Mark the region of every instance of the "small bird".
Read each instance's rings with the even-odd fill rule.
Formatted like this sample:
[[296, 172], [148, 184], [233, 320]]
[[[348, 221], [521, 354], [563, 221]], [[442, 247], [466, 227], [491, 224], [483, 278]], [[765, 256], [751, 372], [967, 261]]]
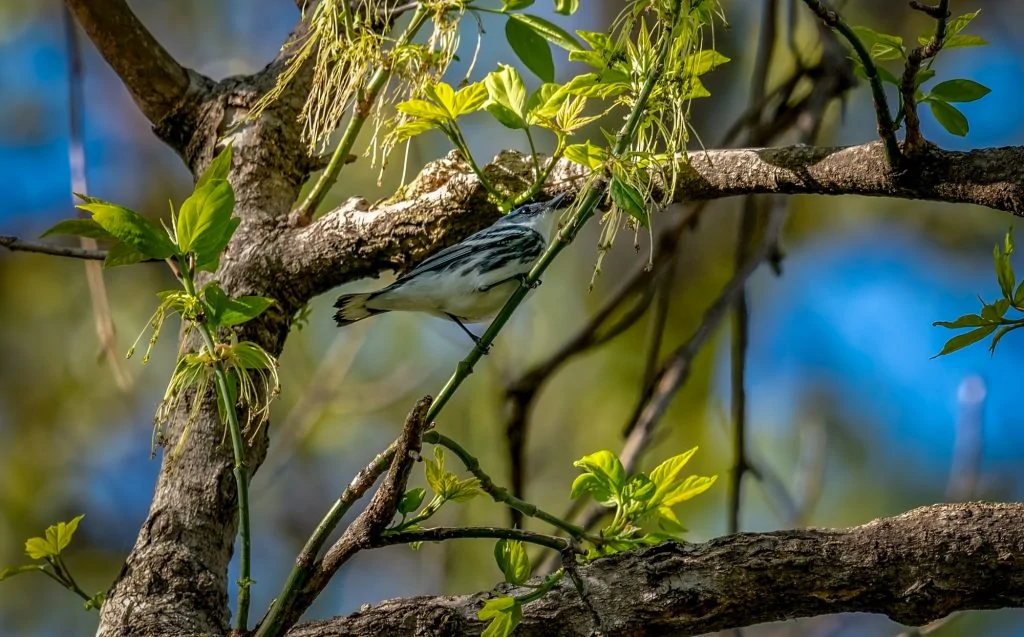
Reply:
[[387, 287], [375, 292], [341, 295], [336, 302], [335, 322], [342, 326], [388, 311], [419, 311], [452, 320], [476, 342], [480, 339], [465, 326], [463, 322], [478, 322], [494, 317], [526, 276], [552, 240], [559, 216], [559, 206], [565, 197], [564, 193], [544, 202], [524, 205], [507, 214], [490, 226], [431, 256]]

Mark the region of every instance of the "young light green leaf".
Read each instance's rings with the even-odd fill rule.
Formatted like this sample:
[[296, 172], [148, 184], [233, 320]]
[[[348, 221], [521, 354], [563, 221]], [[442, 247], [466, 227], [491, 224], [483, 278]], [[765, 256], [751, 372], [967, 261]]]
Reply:
[[135, 264], [144, 261], [146, 257], [127, 244], [123, 243], [117, 243], [109, 249], [103, 263], [105, 269], [122, 266]]
[[118, 205], [104, 202], [91, 202], [75, 206], [90, 213], [94, 221], [113, 237], [147, 258], [166, 259], [175, 253], [175, 247], [165, 232], [155, 224], [133, 211]]
[[991, 89], [977, 82], [967, 79], [954, 79], [941, 82], [932, 87], [930, 92], [933, 97], [946, 102], [970, 102], [975, 101], [984, 97], [991, 92]]
[[509, 637], [522, 619], [522, 607], [513, 597], [502, 597], [486, 601], [484, 606], [478, 613], [478, 620], [492, 620], [481, 634], [481, 637]]
[[646, 511], [649, 507], [649, 503], [656, 490], [656, 486], [648, 476], [641, 473], [630, 476], [627, 480], [622, 489], [621, 498], [623, 502], [634, 507], [636, 511]]
[[992, 333], [998, 327], [995, 325], [987, 325], [989, 326], [980, 327], [963, 334], [954, 337], [947, 342], [939, 353], [931, 358], [936, 358], [954, 352], [980, 341]]
[[456, 92], [454, 99], [454, 115], [458, 116], [478, 111], [486, 100], [488, 95], [486, 85], [482, 82], [477, 82], [468, 85]]
[[943, 101], [929, 99], [927, 102], [936, 120], [951, 134], [962, 137], [967, 135], [969, 131], [969, 124], [967, 119], [960, 110]]
[[533, 4], [535, 0], [502, 0], [503, 6], [501, 10], [504, 12], [527, 8]]
[[463, 502], [471, 499], [483, 493], [478, 478], [468, 478], [460, 481], [455, 478], [454, 474], [448, 474], [452, 478], [446, 481], [443, 497], [447, 500], [458, 502]]
[[501, 539], [496, 544], [494, 550], [494, 557], [507, 582], [514, 585], [521, 585], [529, 579], [531, 572], [531, 567], [529, 558], [522, 541]]
[[425, 496], [425, 489], [418, 487], [407, 491], [403, 495], [398, 506], [398, 512], [404, 515], [410, 514], [420, 506]]
[[603, 99], [609, 99], [617, 96], [629, 89], [630, 85], [624, 81], [617, 81], [618, 72], [602, 73], [588, 73], [577, 75], [563, 86], [564, 92], [574, 95]]
[[182, 204], [176, 225], [177, 229], [179, 246], [183, 252], [196, 254], [197, 264], [218, 256], [220, 252], [215, 252], [215, 248], [220, 245], [226, 245], [225, 235], [229, 232], [235, 201], [233, 189], [228, 181], [219, 179], [210, 181], [195, 190]]
[[202, 290], [203, 296], [209, 308], [211, 314], [210, 318], [215, 324], [219, 324], [219, 318], [227, 306], [229, 300], [227, 295], [220, 286], [218, 282], [214, 280], [203, 286]]
[[218, 269], [220, 256], [224, 251], [241, 222], [241, 217], [231, 217], [228, 222], [226, 228], [221, 237], [218, 241], [211, 243], [207, 251], [206, 255], [198, 254], [196, 261], [196, 268], [201, 271], [215, 272]]
[[436, 495], [442, 495], [445, 490], [444, 477], [446, 473], [445, 468], [445, 461], [443, 449], [439, 446], [434, 446], [434, 460], [424, 460], [425, 473], [428, 484]]
[[233, 152], [232, 143], [229, 142], [225, 148], [215, 156], [206, 170], [200, 177], [196, 184], [196, 189], [201, 187], [214, 180], [226, 180], [229, 176], [232, 160]]
[[484, 80], [488, 93], [488, 98], [483, 107], [503, 125], [509, 128], [518, 129], [525, 128], [525, 114], [526, 88], [519, 73], [511, 66], [500, 64], [501, 70], [489, 73]]
[[74, 236], [85, 237], [104, 240], [112, 240], [115, 238], [101, 226], [93, 218], [74, 218], [62, 220], [53, 226], [40, 235], [40, 239], [49, 236]]
[[443, 123], [450, 119], [448, 111], [443, 107], [424, 100], [412, 99], [397, 104], [395, 108], [400, 112], [435, 124]]
[[661, 530], [674, 535], [685, 533], [686, 529], [682, 526], [675, 513], [669, 506], [660, 506], [655, 510], [657, 524]]
[[579, 0], [555, 0], [555, 9], [556, 13], [564, 15], [572, 15], [579, 9]]
[[45, 571], [45, 566], [41, 564], [29, 564], [15, 567], [8, 567], [0, 570], [0, 582], [13, 576], [28, 572], [39, 571]]
[[56, 557], [59, 553], [55, 546], [51, 545], [48, 540], [40, 537], [34, 537], [26, 540], [25, 547], [25, 551], [28, 556], [33, 559], [44, 559], [50, 557]]
[[939, 326], [953, 329], [967, 327], [976, 327], [988, 325], [990, 321], [977, 314], [964, 315], [951, 322], [939, 321], [933, 322], [932, 326]]
[[1000, 288], [1005, 298], [1012, 298], [1014, 293], [1014, 288], [1016, 284], [1015, 275], [1010, 258], [1010, 253], [1004, 252], [1000, 253], [999, 246], [995, 246], [993, 252], [995, 270]]
[[506, 21], [505, 30], [507, 40], [513, 51], [524, 65], [544, 82], [553, 82], [555, 69], [550, 47], [545, 38], [524, 22], [510, 18]]
[[869, 49], [872, 59], [879, 61], [903, 59], [906, 53], [902, 38], [897, 36], [878, 32], [867, 27], [855, 25], [852, 29], [864, 45]]
[[401, 124], [393, 130], [392, 134], [397, 141], [401, 142], [421, 134], [426, 131], [438, 128], [438, 124], [432, 121], [424, 119], [416, 119]]
[[997, 330], [993, 338], [989, 348], [991, 354], [994, 354], [996, 348], [998, 343], [1002, 338], [1007, 333], [1024, 327], [1024, 325], [1012, 325], [1010, 326], [1004, 326]]
[[569, 96], [567, 92], [563, 91], [559, 85], [554, 83], [544, 83], [529, 97], [526, 108], [527, 112], [526, 120], [528, 125], [541, 125], [555, 118], [558, 112]]
[[84, 514], [77, 516], [68, 522], [60, 522], [47, 528], [46, 533], [47, 540], [56, 548], [57, 553], [62, 552], [70, 543], [75, 533], [80, 522], [84, 518]]
[[661, 503], [664, 506], [670, 507], [692, 498], [708, 490], [717, 480], [717, 476], [698, 476], [694, 475], [686, 478], [683, 482], [667, 493]]
[[1024, 306], [1024, 280], [1018, 286], [1014, 294], [1013, 299], [1013, 305], [1019, 309]]
[[594, 500], [605, 506], [611, 506], [615, 503], [612, 500], [610, 488], [608, 482], [599, 478], [595, 475], [589, 472], [578, 475], [572, 484], [570, 494], [570, 499], [576, 499], [587, 493], [591, 493]]
[[218, 317], [218, 324], [223, 327], [229, 327], [239, 325], [249, 321], [259, 316], [274, 303], [273, 299], [260, 296], [244, 296], [233, 299], [229, 299]]
[[565, 158], [571, 161], [588, 167], [593, 170], [597, 170], [606, 161], [608, 157], [606, 149], [593, 145], [589, 140], [583, 144], [573, 144], [566, 147], [564, 153]]
[[599, 478], [606, 480], [613, 494], [620, 492], [625, 482], [625, 471], [619, 459], [612, 451], [603, 450], [586, 456], [575, 462], [574, 466], [581, 468], [595, 475]]
[[700, 76], [730, 61], [729, 58], [712, 49], [706, 49], [687, 56], [684, 66], [683, 77], [689, 77]]
[[428, 84], [425, 89], [426, 94], [438, 105], [446, 111], [447, 118], [454, 118], [456, 114], [455, 91], [449, 84], [442, 82]]
[[947, 24], [947, 38], [955, 36], [965, 29], [979, 14], [980, 10], [967, 13], [949, 20]]
[[555, 24], [536, 15], [517, 13], [509, 15], [509, 19], [519, 22], [529, 27], [549, 42], [559, 47], [568, 51], [575, 51], [582, 50], [582, 47], [579, 43], [571, 34]]
[[[972, 35], [955, 35], [951, 37], [947, 37], [943, 45], [944, 49], [962, 48], [980, 46], [985, 46], [990, 43], [980, 36]], [[926, 42], [929, 39], [925, 38]]]
[[695, 447], [683, 453], [667, 459], [650, 472], [650, 477], [658, 489], [653, 501], [660, 504], [668, 493], [672, 491], [683, 482], [682, 470], [699, 448]]
[[610, 187], [611, 196], [614, 204], [621, 210], [625, 212], [638, 221], [643, 227], [647, 227], [649, 224], [647, 207], [642, 195], [636, 188], [624, 180], [618, 175], [613, 175]]

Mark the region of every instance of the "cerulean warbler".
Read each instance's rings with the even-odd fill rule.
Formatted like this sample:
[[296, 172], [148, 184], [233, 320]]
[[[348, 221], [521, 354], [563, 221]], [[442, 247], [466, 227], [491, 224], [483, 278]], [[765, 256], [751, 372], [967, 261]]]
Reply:
[[466, 328], [463, 322], [478, 322], [494, 317], [546, 249], [556, 230], [559, 207], [565, 196], [564, 192], [548, 201], [521, 206], [498, 220], [494, 224], [431, 256], [390, 285], [376, 292], [341, 295], [336, 301], [334, 318], [340, 327], [382, 313], [392, 311], [419, 311], [450, 319], [456, 323], [476, 342], [478, 338]]

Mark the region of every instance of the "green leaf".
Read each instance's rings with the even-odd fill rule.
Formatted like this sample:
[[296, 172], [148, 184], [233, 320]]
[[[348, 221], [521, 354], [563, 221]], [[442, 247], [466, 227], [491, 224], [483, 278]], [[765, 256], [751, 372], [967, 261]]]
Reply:
[[231, 166], [233, 153], [232, 144], [229, 142], [227, 146], [219, 153], [215, 156], [211, 163], [197, 181], [195, 189], [199, 188], [214, 180], [227, 180]]
[[920, 87], [921, 85], [935, 77], [936, 73], [933, 69], [922, 69], [917, 75], [915, 79], [915, 86]]
[[406, 491], [400, 501], [398, 507], [398, 512], [404, 515], [411, 513], [417, 509], [421, 504], [425, 496], [425, 490], [421, 486], [413, 489]]
[[444, 109], [448, 118], [454, 118], [456, 113], [455, 95], [455, 91], [449, 84], [442, 82], [428, 84], [425, 89], [426, 94], [433, 99], [433, 101]]
[[630, 476], [623, 487], [621, 497], [624, 503], [629, 504], [636, 505], [637, 510], [644, 511], [649, 508], [647, 505], [656, 491], [656, 486], [649, 477], [641, 473]]
[[481, 634], [481, 637], [509, 637], [522, 618], [522, 607], [513, 597], [502, 597], [486, 601], [484, 606], [478, 613], [478, 620], [492, 620]]
[[91, 598], [84, 603], [84, 610], [99, 610], [105, 601], [106, 593], [101, 591], [97, 593]]
[[980, 36], [972, 35], [955, 35], [951, 37], [947, 37], [942, 48], [947, 49], [981, 46], [985, 46], [990, 43]]
[[419, 119], [428, 121], [435, 124], [442, 123], [450, 119], [449, 114], [443, 107], [425, 100], [412, 99], [402, 102], [396, 105], [396, 110]]
[[939, 326], [952, 329], [967, 327], [976, 327], [990, 324], [988, 320], [976, 314], [970, 315], [963, 315], [954, 321], [950, 322], [939, 321], [933, 322], [932, 326]]
[[488, 98], [483, 107], [503, 125], [509, 128], [518, 129], [526, 128], [525, 115], [526, 88], [519, 73], [511, 66], [500, 64], [501, 70], [493, 72], [487, 75], [484, 81], [488, 92]]
[[105, 269], [122, 266], [135, 264], [145, 260], [145, 256], [127, 244], [123, 243], [117, 243], [109, 249], [103, 263]]
[[245, 323], [257, 317], [274, 303], [273, 299], [260, 296], [244, 296], [229, 300], [218, 318], [219, 325], [223, 327], [229, 327]]
[[573, 95], [603, 99], [608, 99], [616, 96], [629, 89], [629, 83], [612, 79], [618, 76], [611, 73], [602, 74], [598, 73], [585, 73], [574, 77], [562, 87], [564, 91]]
[[488, 95], [486, 85], [482, 82], [477, 82], [472, 84], [468, 85], [457, 91], [454, 97], [454, 104], [453, 115], [458, 116], [478, 111], [486, 100]]
[[569, 96], [557, 83], [544, 83], [529, 97], [526, 108], [527, 112], [526, 120], [529, 125], [542, 124], [555, 118], [559, 110]]
[[903, 59], [905, 55], [905, 48], [901, 37], [878, 32], [867, 27], [855, 26], [851, 28], [870, 52], [872, 59], [880, 61]]
[[1024, 280], [1018, 286], [1014, 294], [1013, 299], [1013, 305], [1019, 308], [1020, 307], [1024, 306]]
[[933, 87], [930, 92], [931, 96], [946, 102], [970, 102], [978, 100], [990, 93], [991, 89], [977, 82], [967, 79], [954, 79], [941, 82]]
[[0, 582], [11, 577], [24, 573], [35, 571], [45, 571], [45, 566], [41, 564], [29, 564], [15, 567], [8, 567], [0, 570]]
[[51, 545], [56, 547], [57, 553], [61, 552], [69, 545], [80, 522], [84, 518], [84, 514], [77, 516], [68, 522], [60, 522], [56, 525], [51, 526], [46, 529], [46, 536]]
[[1000, 288], [1005, 298], [1012, 298], [1014, 293], [1014, 288], [1016, 283], [1015, 276], [1010, 258], [1011, 251], [1001, 253], [998, 246], [995, 246], [993, 252], [994, 262], [994, 266]]
[[699, 447], [695, 447], [683, 453], [669, 458], [661, 463], [650, 472], [650, 477], [658, 489], [653, 501], [660, 504], [668, 494], [684, 481], [681, 473], [684, 467], [697, 451]]
[[118, 205], [105, 202], [92, 202], [76, 205], [77, 208], [90, 212], [94, 221], [113, 237], [147, 258], [165, 259], [175, 254], [175, 247], [165, 232], [155, 224], [133, 211]]
[[616, 494], [620, 492], [625, 482], [625, 471], [619, 459], [612, 451], [602, 450], [584, 457], [574, 463], [574, 466], [581, 468], [595, 475], [600, 479], [605, 480], [609, 486], [611, 493]]
[[180, 249], [186, 253], [195, 253], [197, 268], [219, 258], [220, 253], [227, 244], [237, 225], [232, 223], [232, 215], [235, 203], [234, 193], [229, 181], [219, 179], [210, 181], [198, 188], [182, 204], [176, 225]]
[[212, 314], [211, 318], [214, 323], [219, 323], [219, 318], [221, 314], [227, 306], [229, 300], [226, 294], [222, 289], [217, 281], [211, 281], [203, 287], [202, 292], [203, 296], [207, 303]]
[[730, 61], [729, 58], [712, 49], [707, 49], [687, 56], [684, 66], [683, 75], [686, 77], [693, 77], [702, 75]]
[[448, 481], [443, 495], [446, 500], [450, 500], [456, 502], [463, 502], [471, 499], [483, 493], [478, 478], [469, 478], [460, 481], [456, 479], [454, 474], [448, 474], [452, 479]]
[[980, 10], [967, 13], [949, 20], [947, 24], [947, 38], [957, 35], [971, 23], [979, 14]]
[[564, 153], [564, 157], [570, 161], [586, 166], [593, 170], [598, 169], [607, 159], [607, 152], [603, 147], [594, 146], [589, 140], [584, 144], [573, 144], [566, 147]]
[[985, 338], [996, 329], [997, 325], [987, 325], [989, 326], [980, 327], [963, 334], [954, 337], [947, 342], [939, 353], [931, 358], [936, 358], [959, 350], [975, 343]]
[[397, 141], [400, 142], [421, 134], [426, 131], [438, 128], [438, 124], [432, 121], [424, 119], [416, 119], [404, 123], [395, 128], [392, 133]]
[[495, 544], [494, 555], [495, 559], [507, 582], [514, 585], [521, 585], [529, 579], [531, 572], [531, 567], [529, 558], [522, 541], [502, 539]]
[[509, 19], [523, 24], [529, 27], [549, 42], [559, 47], [568, 51], [578, 51], [583, 50], [581, 46], [574, 36], [557, 25], [545, 19], [534, 15], [517, 13], [509, 15]]
[[555, 9], [556, 13], [564, 15], [572, 15], [579, 9], [579, 0], [555, 0]]
[[649, 226], [647, 206], [640, 191], [617, 175], [613, 175], [610, 188], [611, 196], [614, 204], [621, 210], [627, 213], [645, 227]]
[[25, 551], [28, 556], [33, 559], [43, 559], [49, 557], [55, 557], [58, 553], [56, 547], [51, 545], [48, 540], [40, 537], [34, 537], [28, 539], [25, 544]]
[[591, 493], [593, 498], [598, 502], [606, 506], [611, 506], [613, 503], [609, 486], [607, 482], [588, 472], [578, 475], [571, 486], [570, 499], [576, 499], [580, 497], [585, 493]]
[[554, 63], [550, 47], [545, 38], [525, 23], [517, 20], [507, 19], [505, 28], [506, 38], [513, 51], [526, 67], [545, 82], [553, 82], [555, 72]]
[[692, 498], [708, 490], [717, 480], [717, 476], [700, 476], [692, 475], [687, 478], [672, 490], [666, 494], [661, 504], [670, 507]]
[[207, 258], [197, 258], [196, 266], [198, 270], [212, 272], [216, 271], [219, 265], [219, 260], [220, 256], [224, 251], [241, 222], [241, 217], [231, 217], [228, 222], [227, 226], [220, 240], [212, 244], [209, 248]]
[[503, 6], [501, 10], [504, 12], [527, 8], [533, 4], [535, 0], [502, 0]]
[[425, 471], [426, 479], [433, 492], [439, 496], [443, 494], [445, 490], [444, 478], [445, 474], [445, 461], [443, 449], [439, 446], [434, 446], [434, 460], [425, 460]]
[[62, 220], [53, 226], [40, 235], [40, 238], [57, 235], [60, 236], [72, 236], [87, 237], [95, 239], [108, 240], [112, 240], [115, 238], [101, 226], [93, 218], [74, 218]]
[[656, 511], [656, 517], [657, 523], [660, 529], [668, 533], [678, 535], [686, 532], [686, 529], [682, 526], [675, 513], [669, 506], [659, 506]]
[[936, 120], [950, 133], [954, 135], [964, 137], [969, 131], [969, 125], [968, 121], [961, 111], [945, 102], [936, 100], [928, 100], [927, 102]]
[[1007, 333], [1024, 327], [1024, 325], [1012, 325], [1001, 327], [995, 334], [989, 348], [990, 353], [994, 354], [996, 348], [998, 343], [1002, 338]]

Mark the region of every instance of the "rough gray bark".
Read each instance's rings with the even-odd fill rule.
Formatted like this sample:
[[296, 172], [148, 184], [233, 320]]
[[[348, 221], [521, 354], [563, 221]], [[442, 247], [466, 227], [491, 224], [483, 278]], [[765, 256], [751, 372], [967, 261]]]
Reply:
[[[846, 531], [806, 531], [734, 536], [699, 545], [668, 545], [605, 559], [585, 567], [589, 593], [609, 634], [690, 634], [773, 619], [854, 610], [886, 613], [903, 622], [918, 623], [955, 610], [1024, 604], [1022, 508], [1017, 505], [938, 506]], [[451, 157], [431, 165], [401, 195], [371, 211], [358, 199], [304, 228], [290, 225], [289, 214], [303, 182], [318, 163], [300, 141], [296, 114], [303, 103], [306, 78], [301, 73], [288, 92], [257, 121], [242, 125], [234, 134], [235, 159], [231, 177], [242, 222], [216, 275], [227, 293], [273, 296], [281, 305], [245, 327], [245, 336], [277, 355], [283, 348], [293, 313], [314, 296], [344, 282], [410, 266], [441, 246], [452, 244], [493, 220], [497, 213], [468, 169]], [[227, 571], [237, 526], [236, 498], [231, 455], [209, 396], [180, 461], [163, 466], [148, 517], [101, 611], [98, 636], [228, 634]], [[843, 149], [801, 147], [692, 153], [673, 198], [679, 200], [707, 199], [755, 193], [856, 194], [974, 203], [1019, 214], [1024, 184], [1024, 148], [1006, 148], [957, 153], [926, 149], [906, 173], [894, 175], [885, 167], [879, 143]], [[216, 142], [272, 84], [283, 62], [280, 57], [260, 73], [216, 82], [180, 65], [149, 34], [122, 0], [65, 0], [91, 39], [120, 77], [158, 134], [198, 175], [214, 155]], [[292, 635], [471, 634], [478, 630], [476, 597], [424, 598], [386, 603], [353, 616], [294, 628]], [[591, 634], [594, 619], [564, 586], [528, 608], [522, 634]], [[488, 170], [511, 185], [523, 178], [525, 163], [516, 154], [504, 154]], [[578, 188], [580, 169], [564, 162], [557, 170], [546, 195]], [[249, 449], [248, 463], [254, 471], [266, 457], [268, 424]]]
[[[564, 637], [666, 635], [684, 637], [759, 623], [842, 612], [880, 612], [903, 624], [920, 625], [958, 610], [1024, 606], [1024, 505], [971, 503], [929, 506], [846, 530], [809, 529], [766, 533], [742, 533], [699, 544], [670, 543], [597, 560], [581, 569], [585, 593], [601, 622], [586, 608], [572, 583], [564, 579], [552, 593], [526, 606], [517, 637], [559, 636]], [[453, 597], [422, 597], [388, 601], [346, 617], [302, 625], [289, 632], [290, 637], [380, 637], [478, 635], [485, 625], [475, 617], [487, 593]]]

